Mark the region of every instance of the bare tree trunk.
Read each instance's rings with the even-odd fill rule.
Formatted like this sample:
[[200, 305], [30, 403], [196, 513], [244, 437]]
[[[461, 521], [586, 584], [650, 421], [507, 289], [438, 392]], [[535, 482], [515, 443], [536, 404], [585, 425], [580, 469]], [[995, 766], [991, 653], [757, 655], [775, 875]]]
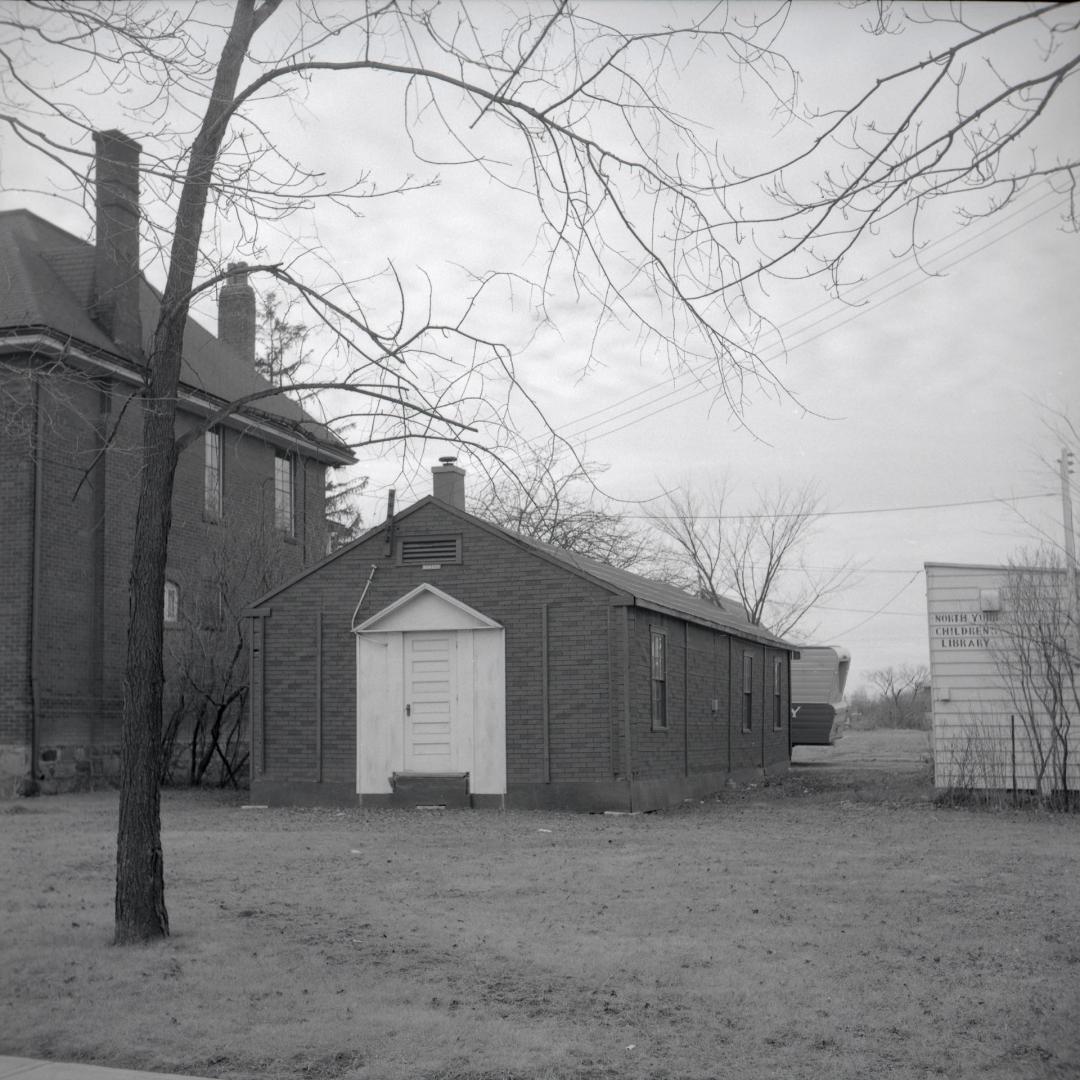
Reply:
[[168, 936], [169, 927], [164, 897], [163, 858], [160, 837], [160, 795], [163, 674], [163, 602], [167, 545], [176, 454], [173, 427], [174, 405], [152, 398], [147, 405], [144, 426], [145, 452], [130, 582], [129, 623], [124, 691], [115, 909], [115, 940], [117, 944]]
[[209, 187], [234, 102], [241, 68], [253, 35], [281, 0], [239, 0], [218, 67], [207, 111], [194, 142], [180, 199], [159, 321], [147, 363], [147, 385], [144, 398], [143, 458], [130, 585], [128, 643], [124, 684], [114, 941], [118, 944], [158, 939], [170, 933], [164, 897], [163, 857], [160, 836], [160, 775], [163, 686], [163, 599], [176, 457], [175, 415], [185, 328], [203, 228]]

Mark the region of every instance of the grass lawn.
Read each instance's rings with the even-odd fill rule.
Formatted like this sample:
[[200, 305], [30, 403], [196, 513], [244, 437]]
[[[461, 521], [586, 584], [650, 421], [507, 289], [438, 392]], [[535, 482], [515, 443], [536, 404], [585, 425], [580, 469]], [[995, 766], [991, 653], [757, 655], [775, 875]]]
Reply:
[[925, 774], [805, 766], [782, 780], [669, 812], [640, 816], [599, 816], [521, 812], [258, 810], [215, 794], [165, 792], [163, 809], [167, 896], [174, 936], [159, 945], [120, 949], [110, 946], [116, 794], [96, 793], [0, 803], [0, 908], [3, 912], [0, 1053], [236, 1078], [343, 1077], [371, 1080], [781, 1078], [1072, 1078], [1080, 1074], [1080, 816], [933, 809]]

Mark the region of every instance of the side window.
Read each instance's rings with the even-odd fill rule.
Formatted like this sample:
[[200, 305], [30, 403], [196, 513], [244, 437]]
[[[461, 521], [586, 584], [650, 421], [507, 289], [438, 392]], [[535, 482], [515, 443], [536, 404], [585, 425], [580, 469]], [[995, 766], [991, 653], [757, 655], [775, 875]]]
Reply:
[[749, 653], [743, 653], [742, 693], [742, 730], [748, 732], [752, 730], [753, 724], [753, 656]]
[[295, 527], [294, 483], [294, 461], [290, 456], [279, 454], [275, 456], [274, 491], [274, 526], [289, 536], [293, 536]]
[[652, 709], [651, 714], [653, 730], [664, 730], [668, 729], [666, 691], [666, 637], [662, 631], [652, 630], [650, 635], [651, 639], [651, 691]]
[[782, 708], [783, 692], [782, 688], [783, 670], [783, 661], [779, 658], [774, 658], [773, 701], [773, 728], [780, 731], [783, 727], [783, 713]]
[[204, 510], [207, 518], [216, 521], [222, 517], [222, 458], [220, 432], [213, 430], [205, 432], [204, 439], [205, 452], [204, 461]]

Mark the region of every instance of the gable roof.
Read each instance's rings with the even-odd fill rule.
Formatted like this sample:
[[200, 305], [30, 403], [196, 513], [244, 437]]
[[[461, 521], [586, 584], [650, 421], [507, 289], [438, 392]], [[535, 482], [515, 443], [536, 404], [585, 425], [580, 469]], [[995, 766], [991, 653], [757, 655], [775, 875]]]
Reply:
[[[761, 627], [749, 623], [742, 611], [728, 611], [708, 601], [693, 596], [674, 586], [659, 582], [556, 547], [504, 528], [429, 495], [394, 515], [395, 527], [422, 509], [433, 506], [460, 520], [499, 537], [607, 590], [614, 599], [621, 599], [628, 605], [674, 616], [688, 622], [718, 630], [781, 649], [794, 650], [795, 646]], [[355, 540], [281, 585], [252, 605], [251, 611], [265, 604], [278, 594], [385, 531], [387, 525], [383, 522], [367, 531]]]
[[[109, 360], [135, 379], [139, 377], [137, 366], [121, 355], [115, 344], [90, 315], [94, 275], [95, 247], [26, 210], [0, 211], [0, 340], [35, 333], [50, 334], [82, 344], [90, 356]], [[198, 405], [205, 412], [242, 397], [271, 389], [271, 383], [191, 317], [185, 328], [181, 375], [181, 393], [189, 407]], [[280, 392], [238, 409], [233, 422], [266, 424], [333, 464], [350, 463], [356, 459], [347, 445], [288, 396]], [[161, 295], [142, 278], [139, 297], [145, 348], [149, 347], [160, 310]]]
[[784, 648], [792, 647], [764, 628], [749, 623], [740, 607], [738, 611], [729, 611], [709, 601], [693, 596], [676, 587], [551, 545], [501, 527], [428, 496], [402, 513], [407, 515], [426, 503], [433, 503], [490, 532], [494, 532], [568, 570], [630, 598], [634, 606], [674, 615], [694, 623], [729, 632], [764, 643]]

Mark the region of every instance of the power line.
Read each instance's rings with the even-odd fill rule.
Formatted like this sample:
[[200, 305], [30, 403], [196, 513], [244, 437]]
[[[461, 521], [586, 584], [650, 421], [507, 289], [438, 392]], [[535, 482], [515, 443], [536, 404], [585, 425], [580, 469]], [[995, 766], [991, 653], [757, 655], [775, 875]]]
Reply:
[[[674, 379], [693, 379], [693, 385], [676, 385], [658, 396], [654, 392], [669, 386], [668, 380], [653, 384], [598, 410], [579, 416], [564, 429], [566, 438], [605, 438], [669, 409], [691, 400], [704, 389], [709, 389], [708, 380], [712, 372], [711, 366], [702, 365], [675, 374]], [[965, 234], [959, 242], [938, 255], [935, 265], [943, 269], [949, 269], [1062, 206], [1064, 202], [1058, 201], [1026, 218], [1007, 231], [990, 236], [1002, 221], [1006, 223], [1028, 212], [1040, 202], [1057, 194], [1050, 190], [1004, 217], [996, 219], [986, 230], [972, 234], [962, 227], [930, 244], [928, 248], [940, 245], [961, 234]], [[860, 299], [865, 300], [881, 295], [876, 302], [866, 304], [841, 321], [823, 329], [811, 337], [790, 345], [786, 351], [791, 353], [909, 291], [926, 280], [921, 259], [920, 263], [877, 289], [862, 293]], [[826, 300], [775, 329], [778, 336], [801, 320], [826, 308], [833, 308], [838, 301]], [[581, 427], [583, 423], [647, 395], [646, 401]], [[792, 335], [801, 334], [833, 317], [833, 310], [800, 328], [789, 330]], [[985, 237], [990, 237], [980, 246], [949, 262], [944, 261], [950, 255]], [[900, 282], [916, 274], [916, 280], [898, 291], [888, 292]], [[873, 275], [870, 281], [895, 274], [895, 266]], [[626, 422], [608, 430], [596, 430], [626, 417]], [[781, 354], [777, 344], [765, 360], [777, 359]], [[633, 416], [645, 409], [650, 410], [642, 416]], [[671, 398], [677, 399], [664, 404], [658, 404]]]
[[[921, 265], [917, 265], [889, 283], [864, 295], [868, 298], [883, 292], [900, 281], [913, 275], [919, 275], [916, 282], [902, 290], [884, 298], [875, 304], [861, 308], [837, 325], [842, 326], [887, 301], [908, 291], [917, 284], [921, 284], [925, 279]], [[625, 403], [668, 385], [666, 380], [655, 384], [608, 406], [585, 415], [571, 422], [571, 427], [585, 420], [616, 408]], [[975, 251], [961, 257], [966, 258], [1016, 231], [1063, 204], [1059, 202], [1042, 210], [1001, 235], [993, 237]], [[946, 256], [991, 232], [998, 225], [997, 221], [981, 233], [968, 234], [957, 244], [942, 254]], [[833, 307], [838, 302], [831, 299], [822, 302], [805, 312], [788, 321], [787, 326], [792, 326], [800, 320], [827, 307]], [[1019, 208], [1005, 218], [999, 220], [1009, 221], [1023, 213], [1027, 213], [1031, 206], [1055, 194], [1051, 189], [1030, 203]], [[647, 402], [599, 421], [596, 426], [601, 426], [648, 407], [652, 401]], [[711, 373], [711, 367], [703, 365], [696, 369], [692, 368], [686, 374], [695, 378], [700, 386]], [[836, 327], [831, 327], [812, 337], [789, 347], [788, 352], [793, 351], [817, 339]], [[653, 400], [660, 401], [684, 392], [688, 387], [672, 387], [666, 394]], [[801, 333], [831, 317], [831, 312], [799, 330], [792, 330], [793, 334]], [[962, 227], [928, 246], [932, 247], [941, 244], [965, 231]], [[650, 416], [692, 399], [689, 396], [646, 414]], [[633, 420], [615, 429], [601, 433], [593, 437], [605, 437], [639, 421]], [[884, 277], [894, 273], [894, 266], [880, 272], [869, 280]], [[948, 268], [963, 260], [958, 259], [943, 268]], [[773, 359], [780, 355], [777, 351], [767, 359]], [[778, 326], [777, 335], [781, 334], [784, 328]], [[677, 373], [675, 379], [682, 377], [683, 373]], [[579, 436], [587, 433], [588, 427]]]
[[[799, 517], [811, 517], [815, 518], [860, 515], [871, 515], [931, 510], [964, 508], [973, 506], [998, 504], [1057, 497], [1056, 491], [1021, 495], [928, 504], [920, 504], [884, 507], [817, 511], [811, 514], [804, 512], [784, 513], [722, 514], [695, 514], [697, 520], [772, 520]], [[681, 514], [647, 513], [636, 514], [626, 513], [625, 517], [644, 520], [653, 519], [676, 520], [686, 516]]]
[[881, 607], [869, 614], [861, 621], [832, 636], [838, 640], [849, 635], [886, 611], [911, 585], [923, 571], [919, 570], [912, 574], [908, 581], [903, 584]]
[[[916, 612], [898, 611], [887, 611], [883, 609], [858, 609], [834, 607], [823, 605], [814, 605], [812, 611], [828, 611], [837, 613], [858, 614], [867, 614], [873, 616], [885, 615], [917, 618], [925, 620], [927, 616], [925, 611]], [[915, 573], [921, 573], [921, 569]]]

